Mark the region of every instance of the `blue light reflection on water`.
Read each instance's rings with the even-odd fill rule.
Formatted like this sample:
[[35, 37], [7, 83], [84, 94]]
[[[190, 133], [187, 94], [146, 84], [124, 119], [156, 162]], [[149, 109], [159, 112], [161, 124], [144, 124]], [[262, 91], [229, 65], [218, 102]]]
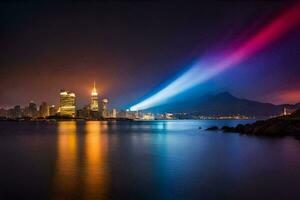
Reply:
[[292, 138], [277, 138], [273, 139], [241, 135], [232, 133], [224, 134], [220, 131], [210, 132], [202, 130], [215, 124], [220, 127], [224, 125], [232, 126], [241, 123], [249, 123], [249, 121], [211, 120], [203, 121], [183, 120], [179, 121], [112, 122], [76, 122], [40, 123], [0, 123], [0, 177], [0, 192], [7, 197], [24, 197], [44, 199], [56, 198], [89, 199], [119, 199], [123, 198], [136, 199], [218, 199], [222, 198], [239, 199], [258, 199], [262, 198], [279, 199], [293, 198], [297, 200], [299, 196], [297, 189], [300, 185], [300, 143]]

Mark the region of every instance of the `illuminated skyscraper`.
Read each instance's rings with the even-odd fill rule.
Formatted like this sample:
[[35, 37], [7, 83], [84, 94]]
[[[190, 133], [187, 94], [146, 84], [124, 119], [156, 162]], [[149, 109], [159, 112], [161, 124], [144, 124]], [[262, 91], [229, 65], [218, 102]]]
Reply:
[[138, 117], [138, 112], [136, 111], [126, 110], [125, 113], [125, 118], [132, 119], [137, 119]]
[[45, 118], [45, 117], [49, 116], [49, 107], [47, 103], [46, 102], [42, 102], [42, 103], [39, 108], [39, 117], [41, 117]]
[[98, 94], [96, 90], [95, 83], [94, 81], [94, 85], [91, 95], [91, 99], [90, 110], [93, 111], [97, 112], [99, 110], [98, 107]]
[[30, 115], [29, 106], [25, 106], [23, 113], [23, 116], [26, 117], [30, 117]]
[[36, 118], [38, 115], [37, 106], [32, 100], [29, 104], [29, 117]]
[[117, 116], [117, 110], [116, 109], [112, 109], [112, 113], [111, 116], [112, 118], [116, 118]]
[[101, 113], [103, 118], [105, 118], [109, 117], [108, 114], [109, 116], [108, 111], [108, 99], [104, 98], [106, 99], [102, 99], [102, 105], [101, 109], [102, 113]]
[[14, 107], [13, 118], [20, 118], [22, 116], [21, 107], [18, 105], [17, 105]]
[[51, 105], [49, 109], [49, 116], [55, 116], [57, 113], [57, 107], [56, 109], [55, 105]]
[[60, 95], [60, 115], [63, 116], [75, 117], [75, 93], [64, 90], [61, 90]]

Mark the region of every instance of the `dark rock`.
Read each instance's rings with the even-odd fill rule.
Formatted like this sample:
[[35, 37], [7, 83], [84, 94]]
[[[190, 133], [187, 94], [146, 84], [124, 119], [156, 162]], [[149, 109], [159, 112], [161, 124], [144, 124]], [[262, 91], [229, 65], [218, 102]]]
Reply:
[[208, 128], [205, 130], [211, 131], [215, 130], [219, 130], [220, 129], [216, 126], [213, 126]]
[[259, 135], [276, 136], [293, 135], [297, 135], [297, 138], [300, 133], [300, 109], [298, 109], [298, 110], [290, 115], [286, 116], [282, 116], [262, 121], [258, 121], [252, 124], [246, 124], [244, 125], [240, 124], [235, 127], [229, 127], [225, 126], [221, 129], [225, 132], [237, 132], [241, 133]]
[[224, 126], [220, 129], [223, 130], [227, 130], [233, 127], [225, 126]]
[[220, 129], [224, 132], [234, 132], [234, 127], [224, 126]]
[[244, 133], [245, 131], [245, 126], [241, 124], [238, 124], [235, 129], [236, 129], [236, 132]]

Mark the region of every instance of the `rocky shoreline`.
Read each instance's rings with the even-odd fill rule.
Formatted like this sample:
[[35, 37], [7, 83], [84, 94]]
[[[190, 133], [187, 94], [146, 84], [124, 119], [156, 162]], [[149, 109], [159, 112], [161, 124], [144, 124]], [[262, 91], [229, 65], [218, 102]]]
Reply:
[[251, 124], [246, 124], [244, 125], [240, 124], [235, 127], [231, 127], [225, 126], [220, 129], [217, 128], [219, 127], [214, 126], [207, 129], [205, 130], [222, 130], [224, 133], [229, 132], [234, 132], [244, 134], [258, 135], [271, 136], [289, 136], [287, 135], [298, 136], [300, 139], [300, 109], [299, 109], [290, 115], [273, 118], [266, 120], [261, 120]]

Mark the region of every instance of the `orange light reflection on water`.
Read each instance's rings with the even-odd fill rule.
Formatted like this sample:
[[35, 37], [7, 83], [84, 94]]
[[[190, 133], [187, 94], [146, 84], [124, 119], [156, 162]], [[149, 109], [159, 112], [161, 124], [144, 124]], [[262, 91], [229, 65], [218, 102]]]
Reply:
[[107, 139], [106, 135], [101, 134], [101, 122], [97, 121], [87, 121], [86, 124], [85, 149], [85, 165], [84, 170], [85, 174], [84, 175], [84, 195], [85, 199], [104, 199], [106, 195], [108, 182], [108, 172], [106, 163], [107, 155]]
[[56, 166], [54, 184], [55, 188], [55, 196], [61, 198], [72, 198], [72, 194], [76, 191], [77, 186], [78, 172], [77, 161], [78, 163], [77, 145], [76, 122], [72, 121], [68, 121], [66, 122], [59, 122], [58, 125], [57, 153]]
[[[106, 198], [108, 183], [108, 170], [106, 161], [107, 157], [107, 136], [101, 133], [101, 122], [97, 121], [90, 121], [80, 125], [77, 125], [75, 121], [70, 121], [66, 122], [59, 122], [58, 125], [57, 152], [57, 156], [55, 168], [54, 183], [54, 199], [104, 199]], [[84, 134], [77, 134], [77, 127], [83, 125], [84, 127]]]

